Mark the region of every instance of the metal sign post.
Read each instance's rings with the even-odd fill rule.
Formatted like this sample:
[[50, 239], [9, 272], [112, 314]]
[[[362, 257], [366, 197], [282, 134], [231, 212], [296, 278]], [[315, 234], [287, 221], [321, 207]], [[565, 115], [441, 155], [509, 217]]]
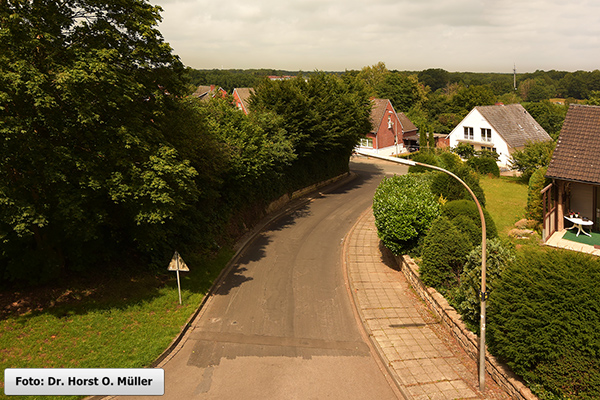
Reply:
[[177, 277], [178, 290], [179, 298], [179, 304], [182, 305], [181, 291], [180, 282], [179, 271], [189, 271], [189, 269], [177, 251], [176, 250], [168, 267], [168, 271], [176, 271]]

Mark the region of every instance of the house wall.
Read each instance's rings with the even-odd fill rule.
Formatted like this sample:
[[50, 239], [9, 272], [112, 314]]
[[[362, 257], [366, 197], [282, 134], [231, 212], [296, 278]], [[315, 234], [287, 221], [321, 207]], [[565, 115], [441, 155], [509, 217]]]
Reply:
[[570, 210], [565, 210], [566, 212], [571, 211], [578, 212], [581, 216], [593, 219], [595, 210], [594, 203], [594, 186], [586, 184], [571, 182], [570, 185]]
[[[396, 134], [397, 134], [399, 143], [402, 143], [402, 134], [401, 125], [396, 113], [394, 111], [390, 101], [388, 101], [386, 106], [385, 113], [377, 130], [377, 148], [380, 149], [387, 148], [395, 145]], [[391, 122], [391, 128], [390, 125], [390, 120]]]
[[[371, 151], [377, 154], [386, 155], [390, 155], [403, 152], [404, 148], [402, 140], [403, 135], [402, 130], [402, 126], [393, 108], [392, 104], [388, 100], [383, 117], [375, 133], [370, 133], [365, 136], [373, 139], [373, 147], [372, 149], [361, 146], [359, 147], [364, 150]], [[396, 148], [396, 134], [398, 139], [398, 145]]]
[[[504, 166], [508, 166], [512, 151], [507, 144], [498, 133], [476, 109], [473, 109], [452, 131], [449, 135], [449, 143], [450, 147], [455, 147], [460, 143], [468, 143], [474, 146], [475, 150], [480, 150], [484, 147], [494, 147], [499, 155], [498, 163]], [[481, 133], [481, 128], [491, 129], [491, 141], [482, 140]], [[464, 127], [469, 127], [473, 128], [473, 139], [464, 139]]]

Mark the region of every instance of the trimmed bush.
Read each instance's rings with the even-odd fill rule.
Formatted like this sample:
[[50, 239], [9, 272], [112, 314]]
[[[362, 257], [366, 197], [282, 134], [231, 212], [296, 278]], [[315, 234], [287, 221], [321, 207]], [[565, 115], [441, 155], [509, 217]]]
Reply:
[[455, 227], [469, 238], [471, 243], [474, 247], [481, 244], [482, 239], [481, 236], [481, 229], [480, 224], [476, 224], [473, 219], [469, 216], [465, 215], [459, 215], [454, 218], [451, 221]]
[[[432, 192], [438, 196], [442, 196], [448, 200], [455, 200], [464, 199], [471, 200], [472, 197], [464, 186], [454, 178], [447, 174], [442, 172], [437, 172], [432, 182]], [[463, 163], [455, 169], [449, 171], [453, 173], [466, 183], [471, 189], [482, 206], [485, 207], [485, 195], [483, 190], [479, 184], [479, 175], [467, 165]]]
[[409, 174], [400, 176], [394, 176], [383, 180], [375, 192], [373, 203], [373, 209], [378, 235], [386, 247], [390, 249], [396, 255], [405, 254], [417, 246], [419, 236], [425, 236], [433, 220], [440, 215], [440, 206], [430, 189], [430, 182], [431, 174]]
[[535, 390], [544, 395], [550, 393], [572, 399], [600, 399], [600, 310], [597, 302], [600, 297], [600, 259], [581, 253], [536, 248], [522, 250], [514, 263], [505, 270], [491, 294], [488, 318], [488, 341], [490, 351], [503, 360]]
[[439, 291], [443, 292], [457, 285], [467, 256], [472, 248], [470, 241], [465, 235], [456, 228], [448, 218], [441, 216], [433, 222], [429, 231], [425, 238], [422, 250], [422, 259], [419, 270], [422, 281], [427, 285], [433, 287]]
[[496, 162], [493, 158], [485, 156], [480, 157], [473, 157], [468, 160], [467, 163], [471, 168], [480, 174], [485, 175], [491, 174], [496, 177], [500, 177], [500, 171], [498, 166]]
[[439, 166], [447, 170], [451, 171], [455, 170], [461, 166], [463, 162], [457, 154], [447, 151], [442, 151], [439, 156]]
[[544, 178], [548, 167], [542, 167], [534, 172], [529, 180], [527, 205], [526, 208], [526, 218], [542, 223], [543, 221], [543, 207], [541, 190], [548, 184], [550, 183], [550, 179]]
[[[459, 216], [465, 216], [475, 223], [478, 229], [478, 242], [481, 243], [481, 219], [475, 202], [467, 200], [454, 200], [446, 203], [442, 208], [441, 213], [449, 219], [453, 220]], [[483, 209], [484, 216], [486, 224], [486, 238], [493, 238], [498, 236], [496, 227], [493, 219], [487, 210]]]
[[[420, 151], [411, 158], [412, 161], [423, 163], [430, 165], [437, 166], [438, 164], [438, 159], [434, 153], [429, 151]], [[420, 166], [409, 166], [409, 173], [428, 172], [433, 171], [429, 168]]]
[[[467, 326], [474, 332], [479, 333], [480, 311], [481, 273], [481, 268], [482, 256], [481, 251], [482, 247], [480, 243], [474, 250], [470, 252], [464, 265], [463, 271], [460, 277], [460, 284], [456, 292], [454, 301], [456, 310], [460, 313]], [[498, 279], [502, 273], [515, 259], [515, 253], [513, 248], [507, 247], [497, 238], [492, 238], [486, 242], [486, 290], [490, 293], [492, 292]]]

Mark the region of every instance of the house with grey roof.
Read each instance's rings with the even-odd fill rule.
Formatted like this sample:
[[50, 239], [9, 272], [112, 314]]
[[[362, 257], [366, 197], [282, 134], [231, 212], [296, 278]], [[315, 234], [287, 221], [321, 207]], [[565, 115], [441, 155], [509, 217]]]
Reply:
[[522, 150], [528, 142], [548, 141], [553, 140], [533, 117], [519, 104], [506, 105], [500, 104], [489, 106], [479, 106], [474, 108], [452, 131], [448, 136], [450, 146], [455, 147], [461, 143], [467, 143], [472, 145], [476, 151], [481, 150], [488, 150], [496, 152], [499, 156], [498, 163], [503, 166], [508, 166], [513, 152], [517, 150]]
[[564, 218], [571, 211], [578, 214], [580, 218], [590, 220], [593, 224], [590, 228], [596, 231], [600, 231], [600, 106], [570, 105], [554, 152], [545, 176], [552, 179], [552, 186], [545, 191], [547, 204], [544, 221], [545, 239], [557, 231], [561, 231], [571, 223]]
[[397, 113], [389, 99], [371, 99], [372, 106], [370, 119], [372, 127], [371, 131], [365, 134], [360, 143], [359, 148], [365, 151], [383, 155], [390, 155], [405, 152], [404, 140], [417, 132], [417, 127], [402, 113]]
[[191, 96], [203, 100], [208, 100], [216, 96], [225, 97], [228, 93], [220, 87], [217, 88], [216, 85], [200, 85]]

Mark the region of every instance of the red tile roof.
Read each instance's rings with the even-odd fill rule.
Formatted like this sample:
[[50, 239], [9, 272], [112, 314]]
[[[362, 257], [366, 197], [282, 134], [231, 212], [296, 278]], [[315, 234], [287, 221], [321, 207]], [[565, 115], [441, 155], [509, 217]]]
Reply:
[[546, 174], [547, 177], [596, 184], [600, 184], [600, 106], [571, 105], [568, 111], [551, 161]]
[[[382, 121], [385, 116], [387, 104], [391, 101], [388, 99], [383, 99], [371, 98], [372, 105], [371, 116], [371, 120], [373, 128], [373, 133], [377, 132], [378, 129]], [[417, 127], [410, 121], [406, 115], [401, 112], [396, 114], [400, 122], [403, 134], [409, 132], [416, 131]]]

